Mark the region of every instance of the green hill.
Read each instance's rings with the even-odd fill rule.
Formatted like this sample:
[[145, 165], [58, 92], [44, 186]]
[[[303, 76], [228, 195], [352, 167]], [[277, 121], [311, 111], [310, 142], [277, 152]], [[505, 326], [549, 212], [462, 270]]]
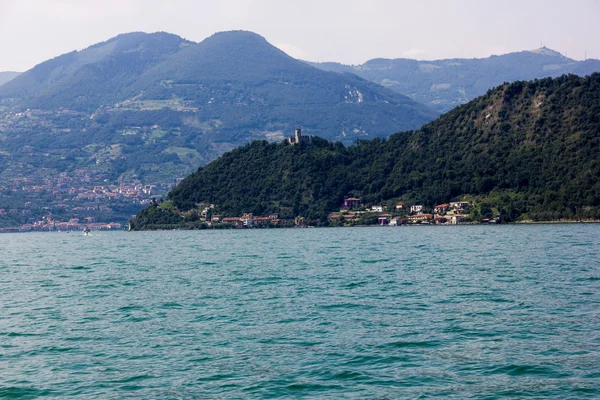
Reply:
[[454, 59], [423, 61], [408, 59], [372, 59], [363, 64], [354, 66], [335, 63], [309, 63], [319, 68], [339, 72], [352, 73], [406, 95], [442, 113], [484, 94], [490, 89], [506, 82], [538, 79], [548, 77], [556, 77], [566, 74], [574, 74], [585, 76], [595, 72], [600, 72], [600, 60], [576, 61], [547, 48], [543, 47], [535, 50], [518, 52], [478, 59]]
[[429, 206], [467, 196], [477, 202], [480, 218], [496, 210], [505, 222], [526, 218], [545, 220], [563, 218], [600, 218], [600, 73], [583, 78], [572, 75], [558, 78], [505, 84], [470, 102], [455, 109], [417, 131], [398, 133], [386, 139], [362, 140], [350, 147], [316, 138], [311, 145], [294, 145], [257, 141], [228, 153], [192, 174], [170, 192], [165, 203], [148, 207], [132, 222], [135, 229], [144, 229], [150, 225], [177, 224], [189, 217], [200, 203], [216, 204], [216, 211], [232, 217], [250, 212], [260, 216], [275, 211], [286, 217], [302, 216], [324, 222], [328, 213], [339, 208], [345, 197], [358, 196], [366, 205], [401, 199]]

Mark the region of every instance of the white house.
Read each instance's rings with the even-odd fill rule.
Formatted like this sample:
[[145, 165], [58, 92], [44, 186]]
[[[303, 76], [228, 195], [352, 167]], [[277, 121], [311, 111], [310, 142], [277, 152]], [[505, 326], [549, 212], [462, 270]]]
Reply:
[[423, 209], [423, 205], [414, 205], [412, 206], [411, 207], [411, 213], [414, 213], [421, 214]]
[[470, 202], [464, 201], [460, 201], [456, 202], [450, 202], [449, 207], [452, 209], [457, 210], [461, 210], [466, 208], [470, 206]]

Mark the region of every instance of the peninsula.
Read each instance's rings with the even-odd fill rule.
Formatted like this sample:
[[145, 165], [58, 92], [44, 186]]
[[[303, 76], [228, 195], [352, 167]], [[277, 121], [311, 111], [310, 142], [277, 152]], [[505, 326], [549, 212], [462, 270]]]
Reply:
[[[200, 227], [206, 225], [205, 208], [224, 218], [239, 218], [250, 214], [265, 217], [276, 214], [283, 220], [303, 221], [311, 225], [327, 225], [349, 220], [343, 206], [347, 199], [360, 199], [361, 206], [389, 208], [401, 202], [431, 210], [431, 220], [436, 221], [435, 207], [462, 200], [470, 203], [469, 212], [461, 214], [472, 221], [513, 222], [523, 220], [545, 221], [563, 219], [600, 219], [600, 162], [598, 158], [600, 143], [600, 73], [583, 78], [572, 75], [503, 85], [468, 103], [458, 107], [417, 131], [400, 132], [386, 139], [358, 140], [351, 146], [314, 137], [309, 140], [287, 140], [277, 143], [257, 141], [229, 152], [186, 178], [168, 194], [164, 201], [151, 204], [131, 221], [131, 229], [159, 229], [163, 227]], [[355, 212], [351, 219], [361, 220]]]

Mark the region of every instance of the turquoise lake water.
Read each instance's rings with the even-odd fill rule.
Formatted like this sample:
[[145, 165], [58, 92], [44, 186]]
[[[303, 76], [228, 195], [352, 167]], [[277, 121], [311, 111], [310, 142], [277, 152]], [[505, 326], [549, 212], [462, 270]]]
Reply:
[[0, 234], [0, 398], [273, 398], [460, 398], [492, 399], [505, 398], [573, 399], [600, 398], [600, 224], [536, 225], [200, 231], [141, 232], [95, 232], [87, 238], [79, 233]]

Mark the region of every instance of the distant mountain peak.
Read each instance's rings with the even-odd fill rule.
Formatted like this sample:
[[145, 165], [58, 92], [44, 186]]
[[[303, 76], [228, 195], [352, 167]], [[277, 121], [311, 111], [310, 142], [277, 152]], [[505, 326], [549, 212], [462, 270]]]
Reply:
[[241, 30], [234, 30], [228, 31], [217, 32], [200, 42], [203, 46], [210, 47], [216, 47], [224, 49], [231, 48], [241, 48], [248, 47], [256, 49], [263, 49], [266, 47], [273, 47], [264, 37], [253, 32]]
[[232, 30], [230, 31], [223, 31], [215, 33], [203, 40], [203, 42], [208, 43], [214, 42], [220, 45], [225, 44], [229, 42], [235, 43], [236, 42], [244, 42], [258, 44], [265, 44], [269, 42], [262, 36], [256, 33], [250, 31], [240, 30]]
[[93, 90], [87, 93], [83, 88], [91, 82], [103, 88], [110, 87], [117, 91], [119, 86], [127, 85], [136, 80], [145, 71], [160, 63], [170, 56], [193, 43], [173, 34], [162, 32], [150, 33], [132, 32], [119, 35], [81, 50], [64, 54], [39, 64], [3, 85], [0, 90], [0, 97], [19, 98], [24, 102], [36, 98], [40, 101], [28, 107], [47, 107], [51, 103], [49, 99], [60, 97], [60, 93], [66, 93], [72, 90], [84, 90], [71, 95], [75, 98], [82, 99], [97, 98], [94, 107], [100, 106], [102, 96], [108, 95], [106, 90]]
[[531, 53], [550, 56], [562, 57], [562, 54], [558, 52], [548, 48], [545, 46], [543, 46], [537, 49], [531, 50], [530, 51]]
[[249, 31], [238, 30], [219, 32], [214, 34], [200, 42], [186, 47], [172, 57], [168, 63], [162, 63], [142, 76], [134, 89], [138, 92], [146, 92], [167, 77], [172, 80], [180, 82], [195, 82], [199, 83], [206, 79], [211, 80], [220, 79], [229, 81], [243, 79], [247, 83], [264, 81], [266, 76], [277, 76], [277, 80], [281, 80], [283, 76], [300, 76], [306, 74], [302, 71], [314, 68], [291, 57], [267, 41], [264, 37]]
[[78, 53], [103, 47], [109, 45], [117, 45], [121, 51], [136, 47], [144, 43], [148, 43], [153, 42], [157, 43], [162, 42], [193, 44], [193, 42], [184, 39], [177, 35], [161, 31], [159, 32], [148, 33], [139, 31], [133, 32], [120, 34], [105, 41], [92, 45], [85, 49], [77, 52]]
[[227, 31], [220, 31], [215, 33], [209, 37], [218, 37], [239, 38], [243, 37], [246, 38], [250, 38], [262, 40], [267, 40], [262, 36], [254, 32], [245, 30], [231, 30]]

